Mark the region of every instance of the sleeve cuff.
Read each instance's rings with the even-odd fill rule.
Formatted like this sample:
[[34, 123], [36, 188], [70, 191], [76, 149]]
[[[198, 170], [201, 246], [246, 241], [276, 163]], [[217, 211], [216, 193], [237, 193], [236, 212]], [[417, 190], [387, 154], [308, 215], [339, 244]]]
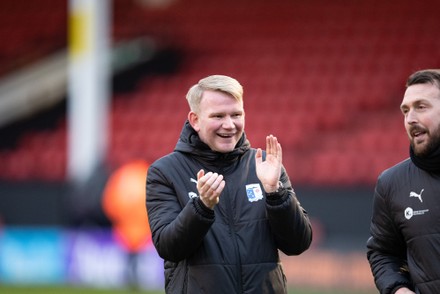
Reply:
[[211, 208], [206, 207], [199, 197], [198, 196], [195, 200], [194, 198], [194, 205], [197, 212], [205, 218], [214, 219], [215, 215], [214, 210], [210, 209]]
[[287, 189], [285, 188], [281, 188], [276, 192], [270, 193], [266, 193], [266, 203], [272, 206], [276, 206], [281, 204], [285, 201], [288, 196]]

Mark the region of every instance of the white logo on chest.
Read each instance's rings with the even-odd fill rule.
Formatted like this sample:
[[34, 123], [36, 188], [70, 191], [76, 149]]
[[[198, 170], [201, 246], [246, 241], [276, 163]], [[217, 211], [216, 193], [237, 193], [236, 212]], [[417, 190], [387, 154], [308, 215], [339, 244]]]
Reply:
[[[188, 195], [190, 199], [195, 198], [199, 197], [198, 196], [198, 194], [194, 192], [188, 192]], [[196, 180], [192, 178], [190, 178], [190, 182], [192, 182], [196, 184], [197, 186], [197, 180]]]
[[423, 202], [422, 198], [422, 194], [424, 190], [423, 188], [420, 193], [418, 193], [411, 191], [409, 197], [415, 197], [419, 199], [421, 203], [422, 202]]
[[260, 200], [263, 199], [263, 195], [262, 190], [259, 183], [254, 183], [256, 184], [250, 184], [246, 185], [246, 191], [249, 202], [255, 202]]

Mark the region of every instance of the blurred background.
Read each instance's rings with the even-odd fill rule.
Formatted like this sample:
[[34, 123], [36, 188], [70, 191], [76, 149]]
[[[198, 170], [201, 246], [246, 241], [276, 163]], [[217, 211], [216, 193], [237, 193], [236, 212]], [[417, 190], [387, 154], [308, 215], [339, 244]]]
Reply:
[[35, 0], [25, 1], [1, 0], [0, 8], [0, 285], [68, 285], [107, 288], [131, 287], [142, 290], [163, 289], [163, 264], [151, 244], [144, 208], [145, 173], [150, 163], [173, 150], [187, 114], [186, 91], [201, 78], [213, 74], [226, 74], [238, 79], [243, 86], [246, 115], [246, 132], [253, 147], [264, 147], [264, 137], [271, 132], [278, 137], [283, 147], [283, 160], [299, 199], [311, 217], [315, 234], [312, 248], [299, 257], [282, 257], [287, 278], [292, 288], [339, 289], [374, 292], [374, 284], [365, 255], [375, 180], [381, 171], [408, 157], [408, 145], [399, 108], [407, 77], [415, 70], [440, 67], [439, 1], [380, 0], [225, 0], [219, 1], [183, 0]]

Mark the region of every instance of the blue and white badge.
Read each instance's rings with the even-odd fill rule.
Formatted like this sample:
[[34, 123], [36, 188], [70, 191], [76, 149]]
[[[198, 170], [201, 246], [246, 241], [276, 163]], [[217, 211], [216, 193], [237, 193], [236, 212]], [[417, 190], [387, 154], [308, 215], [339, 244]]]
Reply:
[[248, 199], [250, 202], [254, 202], [263, 199], [263, 195], [262, 190], [260, 186], [260, 184], [256, 183], [257, 184], [252, 184], [246, 185], [246, 191]]

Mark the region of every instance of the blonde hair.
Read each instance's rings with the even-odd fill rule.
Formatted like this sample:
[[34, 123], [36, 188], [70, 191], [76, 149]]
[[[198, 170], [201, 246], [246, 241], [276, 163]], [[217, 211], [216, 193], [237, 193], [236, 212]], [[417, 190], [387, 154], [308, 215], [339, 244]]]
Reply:
[[235, 79], [228, 76], [222, 75], [212, 75], [202, 79], [196, 84], [191, 87], [188, 92], [186, 96], [191, 111], [195, 112], [199, 112], [199, 107], [204, 91], [208, 90], [215, 91], [220, 91], [229, 94], [242, 104], [243, 102], [243, 88], [241, 84]]

